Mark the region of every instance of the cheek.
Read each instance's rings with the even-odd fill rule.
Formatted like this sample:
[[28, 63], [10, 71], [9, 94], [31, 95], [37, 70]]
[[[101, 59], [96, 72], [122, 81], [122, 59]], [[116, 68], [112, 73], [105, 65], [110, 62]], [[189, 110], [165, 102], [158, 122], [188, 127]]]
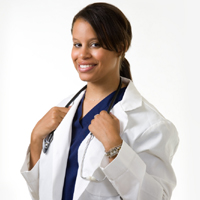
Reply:
[[98, 52], [93, 52], [93, 57], [100, 62], [103, 63], [105, 62], [107, 58], [106, 54], [100, 51], [96, 51]]
[[109, 51], [101, 48], [102, 49], [98, 49], [100, 50], [98, 51], [93, 52], [93, 57], [96, 57], [94, 58], [103, 64], [109, 64], [107, 63], [112, 64], [112, 63], [114, 64], [116, 60], [117, 57], [114, 52]]
[[72, 61], [75, 62], [78, 57], [78, 52], [76, 50], [72, 49], [71, 54]]

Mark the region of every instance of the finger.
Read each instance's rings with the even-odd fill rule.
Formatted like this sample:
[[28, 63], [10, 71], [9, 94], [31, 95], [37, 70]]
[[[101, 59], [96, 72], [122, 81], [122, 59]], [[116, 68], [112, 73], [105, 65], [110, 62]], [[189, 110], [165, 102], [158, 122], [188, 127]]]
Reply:
[[94, 117], [94, 119], [98, 117], [99, 115], [100, 114], [96, 114]]
[[109, 115], [107, 111], [103, 110], [99, 113], [100, 116], [105, 118], [108, 117], [109, 117]]
[[64, 112], [59, 112], [59, 117], [61, 117], [63, 119], [66, 115], [68, 113]]
[[95, 119], [91, 120], [91, 123], [88, 127], [89, 131], [93, 133], [94, 127], [94, 120]]
[[67, 108], [62, 109], [64, 108], [62, 108], [60, 112], [60, 114], [62, 117], [63, 118], [64, 118], [70, 109], [71, 107]]
[[71, 106], [67, 107], [58, 107], [59, 111], [66, 113], [70, 110]]
[[100, 114], [101, 118], [105, 120], [106, 121], [112, 121], [114, 118], [110, 115], [111, 114], [106, 111], [101, 111]]

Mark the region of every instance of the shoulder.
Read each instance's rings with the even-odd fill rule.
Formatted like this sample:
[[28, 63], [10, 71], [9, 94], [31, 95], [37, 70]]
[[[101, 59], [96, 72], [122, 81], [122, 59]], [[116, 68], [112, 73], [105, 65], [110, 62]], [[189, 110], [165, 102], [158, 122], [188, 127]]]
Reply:
[[157, 109], [157, 108], [150, 103], [144, 98], [142, 96], [141, 101], [141, 105], [134, 109], [130, 110], [127, 112], [126, 113], [128, 117], [128, 122], [129, 120], [130, 127], [135, 128], [138, 130], [140, 130], [139, 133], [140, 134], [148, 133], [151, 132], [156, 129], [160, 129], [160, 131], [169, 130], [174, 130], [171, 132], [176, 132], [176, 129], [173, 123], [164, 117]]
[[142, 101], [141, 105], [138, 109], [139, 113], [142, 115], [146, 122], [147, 121], [149, 124], [149, 126], [156, 124], [160, 122], [169, 122], [158, 110], [156, 107], [149, 102], [143, 97], [142, 96]]
[[[121, 119], [123, 123], [120, 123], [123, 125], [122, 136], [123, 140], [133, 149], [134, 149], [136, 153], [146, 152], [161, 158], [167, 162], [171, 161], [179, 143], [179, 137], [176, 128], [172, 122], [167, 119], [159, 112], [157, 108], [144, 98], [138, 91], [134, 85], [132, 81], [129, 81], [126, 91], [122, 100], [120, 103], [119, 110], [124, 110], [118, 113], [122, 114], [117, 116]], [[120, 116], [123, 114], [123, 117]]]
[[142, 105], [136, 109], [128, 112], [128, 124], [126, 128], [125, 135], [127, 139], [127, 143], [137, 152], [149, 152], [153, 155], [157, 155], [157, 157], [162, 157], [162, 159], [171, 162], [173, 156], [177, 148], [179, 143], [179, 139], [178, 132], [176, 128], [173, 123], [164, 117], [153, 105], [149, 103], [146, 99], [142, 98]]
[[128, 116], [130, 121], [134, 121], [136, 126], [140, 126], [141, 133], [144, 132], [149, 132], [146, 130], [151, 130], [159, 127], [162, 129], [163, 129], [167, 128], [168, 130], [171, 129], [175, 130], [175, 128], [174, 124], [163, 116], [154, 105], [153, 105], [142, 96], [141, 97], [140, 104], [138, 107], [127, 112], [126, 112]]
[[130, 81], [123, 99], [122, 98], [121, 105], [122, 109], [124, 110], [127, 115], [128, 119], [128, 122], [127, 127], [129, 131], [130, 136], [134, 138], [134, 139], [141, 138], [146, 138], [151, 137], [151, 139], [161, 137], [164, 139], [171, 138], [175, 140], [177, 144], [178, 142], [178, 134], [174, 124], [164, 117], [157, 109], [157, 108], [144, 98], [138, 91], [135, 87], [132, 81]]
[[[157, 109], [157, 108], [144, 98], [137, 89], [134, 84], [131, 80], [129, 80], [128, 85], [123, 98], [121, 102], [120, 103], [121, 107], [126, 113], [129, 117], [133, 117], [138, 121], [143, 122], [147, 124], [149, 124], [145, 126], [148, 127], [159, 122], [169, 122]], [[128, 80], [126, 79], [125, 79], [126, 81]]]

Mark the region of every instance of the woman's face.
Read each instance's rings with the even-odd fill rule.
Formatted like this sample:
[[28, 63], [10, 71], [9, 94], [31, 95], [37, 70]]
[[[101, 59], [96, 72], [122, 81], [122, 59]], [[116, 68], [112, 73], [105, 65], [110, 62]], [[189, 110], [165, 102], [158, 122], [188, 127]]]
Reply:
[[108, 77], [108, 79], [119, 78], [119, 56], [116, 52], [107, 50], [101, 47], [98, 40], [95, 32], [89, 23], [81, 18], [76, 20], [74, 24], [72, 33], [73, 39], [73, 46], [71, 55], [74, 65], [76, 69], [79, 74], [81, 80], [89, 82], [97, 83], [101, 83], [101, 81], [105, 81]]

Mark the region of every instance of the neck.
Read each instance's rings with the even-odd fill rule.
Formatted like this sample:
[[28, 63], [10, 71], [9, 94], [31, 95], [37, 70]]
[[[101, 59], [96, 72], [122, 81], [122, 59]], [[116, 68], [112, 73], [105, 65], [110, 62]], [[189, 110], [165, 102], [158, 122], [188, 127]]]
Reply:
[[116, 90], [119, 84], [120, 78], [120, 76], [117, 76], [119, 77], [107, 79], [103, 81], [100, 82], [102, 83], [96, 82], [92, 82], [94, 83], [88, 82], [87, 86], [86, 95], [85, 93], [86, 99], [95, 100], [100, 100], [104, 98], [111, 93]]

